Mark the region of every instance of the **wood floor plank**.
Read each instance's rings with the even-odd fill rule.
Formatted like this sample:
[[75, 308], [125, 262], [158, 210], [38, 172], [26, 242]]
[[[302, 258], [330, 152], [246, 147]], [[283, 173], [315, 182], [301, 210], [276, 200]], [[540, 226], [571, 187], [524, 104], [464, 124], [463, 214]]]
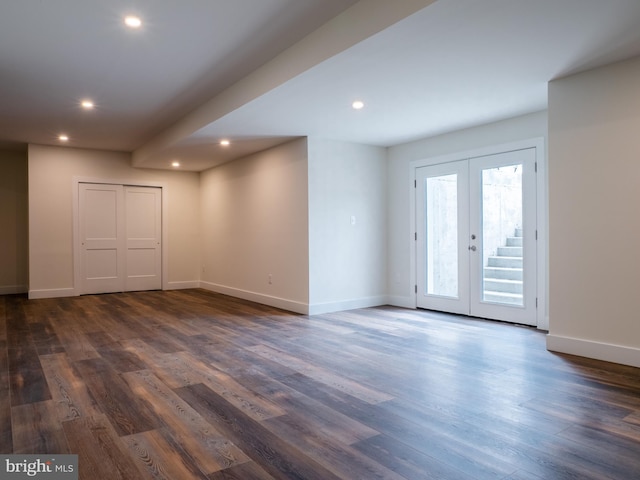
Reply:
[[298, 423], [308, 425], [309, 429], [332, 438], [336, 442], [346, 446], [377, 435], [379, 432], [331, 408], [319, 401], [279, 382], [271, 380], [254, 381], [255, 388], [266, 397], [277, 399], [278, 403], [287, 414], [286, 416], [290, 424], [292, 419]]
[[[68, 357], [73, 361], [84, 360], [86, 359], [99, 358], [99, 354], [81, 330], [74, 326], [82, 324], [80, 315], [69, 314], [69, 317], [61, 317], [50, 320], [56, 330], [59, 341]], [[74, 328], [69, 328], [69, 324], [73, 325]]]
[[57, 419], [54, 402], [50, 400], [43, 402], [26, 404], [13, 407], [12, 412], [13, 453], [65, 454], [71, 452], [61, 424]]
[[35, 346], [23, 305], [25, 300], [21, 296], [7, 296], [5, 302], [5, 327], [7, 331], [6, 349], [12, 406], [41, 402], [52, 399], [39, 361], [38, 352]]
[[534, 399], [523, 404], [525, 407], [574, 424], [579, 423], [586, 423], [586, 425], [599, 425], [608, 431], [640, 442], [640, 430], [634, 425], [624, 421], [625, 418], [634, 413], [634, 411], [616, 406], [599, 400], [595, 398], [587, 399], [582, 396], [559, 394], [553, 398], [546, 397]]
[[172, 353], [179, 352], [184, 350], [184, 346], [175, 341], [175, 339], [171, 338], [166, 335], [158, 335], [154, 334], [140, 337], [144, 342], [151, 346], [159, 352], [166, 353]]
[[[557, 472], [561, 471], [562, 475], [556, 474], [556, 478], [599, 480], [603, 478], [633, 478], [632, 471], [637, 471], [637, 461], [629, 457], [624, 463], [607, 456], [601, 451], [588, 448], [576, 448], [576, 442], [572, 439], [568, 439], [562, 436], [555, 436], [540, 446], [544, 449], [553, 453], [553, 466]], [[550, 475], [542, 473], [549, 470], [546, 463], [544, 469], [536, 470], [527, 467], [526, 470], [549, 479]]]
[[199, 414], [148, 370], [124, 374], [125, 379], [131, 386], [133, 391], [139, 396], [148, 398], [157, 416], [162, 420], [164, 427], [179, 444], [189, 452], [202, 472], [211, 473], [251, 461], [241, 450], [228, 440]]
[[24, 300], [21, 296], [11, 295], [5, 297], [5, 322], [7, 345], [10, 348], [19, 348], [29, 346], [33, 346], [33, 342], [24, 306]]
[[158, 427], [158, 422], [145, 399], [137, 398], [123, 379], [102, 359], [90, 359], [76, 362], [75, 367], [79, 372], [89, 391], [102, 411], [111, 422], [118, 435], [123, 436], [152, 430]]
[[7, 319], [6, 310], [7, 296], [0, 296], [0, 342], [2, 342], [3, 346], [6, 345], [7, 335]]
[[231, 404], [243, 411], [250, 417], [258, 421], [284, 415], [286, 412], [274, 403], [239, 383], [230, 376], [212, 366], [207, 365], [199, 361], [191, 355], [186, 353], [180, 353], [175, 356], [184, 362], [183, 364], [193, 369], [198, 375], [201, 383], [206, 385], [221, 396]]
[[12, 437], [11, 412], [11, 396], [7, 345], [6, 296], [0, 296], [0, 452], [9, 452], [13, 450]]
[[323, 480], [330, 480], [339, 478], [316, 462], [301, 453], [297, 448], [272, 433], [258, 422], [248, 417], [242, 412], [229, 404], [221, 397], [203, 384], [198, 384], [176, 389], [176, 392], [209, 422], [216, 425], [218, 429], [222, 431], [251, 458], [276, 479]]
[[44, 355], [40, 357], [44, 373], [47, 379], [52, 398], [56, 407], [57, 417], [60, 422], [72, 420], [82, 417], [93, 416], [101, 413], [94, 399], [88, 391], [85, 383], [77, 374], [66, 354]]
[[40, 317], [39, 322], [30, 322], [29, 327], [32, 335], [33, 341], [39, 355], [61, 353], [65, 351], [54, 329], [47, 317]]
[[636, 426], [640, 426], [640, 410], [636, 411], [632, 413], [623, 418], [623, 421], [632, 424]]
[[114, 371], [121, 373], [143, 370], [149, 367], [133, 352], [127, 351], [121, 346], [120, 342], [115, 343], [99, 346], [96, 349], [102, 359], [106, 360], [110, 365]]
[[373, 479], [406, 480], [401, 475], [395, 472], [347, 444], [337, 444], [329, 432], [315, 429], [313, 425], [301, 421], [298, 416], [287, 415], [267, 420], [264, 424], [279, 437], [293, 444], [306, 455], [316, 461], [339, 478], [362, 478]]
[[250, 375], [254, 374], [276, 379], [286, 377], [297, 372], [288, 366], [275, 362], [237, 345], [231, 341], [215, 344], [205, 342], [192, 346], [189, 351], [198, 357], [206, 360], [220, 370], [232, 376]]
[[573, 377], [578, 376], [588, 379], [592, 379], [601, 384], [609, 386], [616, 386], [626, 388], [633, 388], [637, 394], [640, 390], [640, 379], [636, 368], [624, 365], [617, 365], [613, 372], [609, 363], [583, 357], [567, 355], [560, 355], [560, 358], [564, 359], [556, 369], [560, 369], [567, 373], [574, 374]]
[[63, 427], [71, 452], [78, 455], [79, 461], [79, 479], [135, 480], [154, 477], [145, 474], [145, 470], [139, 470], [115, 431], [105, 415], [98, 415], [94, 416], [87, 416], [64, 422]]
[[[432, 435], [446, 440], [451, 450], [468, 460], [486, 466], [501, 466], [504, 471], [519, 468], [538, 473], [548, 478], [560, 479], [577, 477], [586, 479], [590, 478], [591, 470], [557, 453], [560, 442], [555, 441], [561, 437], [521, 425], [517, 425], [507, 422], [496, 421], [491, 418], [471, 415], [464, 408], [457, 412], [447, 412], [443, 410], [432, 411], [420, 405], [412, 405], [407, 402], [395, 400], [377, 408], [409, 421], [411, 425], [405, 435], [406, 439], [414, 436], [414, 429], [428, 431]], [[456, 439], [448, 439], [455, 430]], [[464, 404], [465, 400], [461, 398], [456, 403]], [[414, 443], [414, 448], [420, 448]]]
[[[474, 446], [470, 446], [462, 434], [458, 439], [454, 432], [440, 432], [430, 429], [428, 425], [417, 423], [415, 418], [406, 418], [386, 409], [381, 405], [371, 405], [338, 390], [332, 389], [319, 382], [310, 382], [300, 375], [283, 380], [283, 382], [332, 408], [384, 434], [371, 439], [381, 438], [398, 445], [398, 451], [413, 449], [422, 454], [423, 459], [427, 461], [423, 468], [430, 468], [431, 462], [435, 459], [437, 464], [443, 464], [452, 466], [473, 478], [482, 479], [489, 479], [507, 475], [516, 470], [513, 464], [485, 455]], [[357, 449], [362, 444], [368, 444], [370, 438], [354, 444]]]
[[8, 389], [0, 389], [0, 452], [9, 452], [13, 451], [13, 443], [12, 439], [13, 437], [11, 412], [10, 393]]
[[546, 480], [545, 478], [523, 470], [518, 470], [502, 480]]
[[489, 451], [470, 441], [464, 435], [467, 430], [458, 435], [453, 434], [456, 430], [455, 426], [446, 431], [429, 428], [429, 425], [417, 424], [404, 418], [385, 411], [384, 413], [378, 412], [375, 419], [370, 421], [370, 425], [376, 428], [394, 441], [434, 458], [440, 462], [455, 466], [467, 474], [472, 475], [479, 479], [487, 479], [505, 476], [516, 470], [516, 465], [507, 460], [502, 458], [494, 452]]
[[614, 472], [621, 467], [624, 471], [637, 466], [636, 461], [630, 460], [635, 455], [640, 454], [638, 447], [637, 441], [609, 432], [607, 428], [603, 428], [598, 425], [589, 426], [581, 425], [575, 425], [560, 433], [558, 437], [562, 438], [587, 446], [594, 452], [598, 452], [594, 459], [598, 459], [598, 463], [605, 464], [605, 468], [607, 472]]
[[236, 466], [210, 474], [208, 477], [209, 480], [273, 480], [274, 478], [261, 468], [254, 462], [249, 462], [238, 466]]
[[36, 349], [32, 346], [9, 348], [8, 352], [9, 374], [12, 406], [22, 405], [32, 403], [41, 402], [52, 399], [44, 373], [41, 367]]
[[198, 469], [191, 457], [177, 444], [168, 442], [161, 432], [154, 430], [124, 437], [122, 439], [134, 459], [138, 464], [138, 468], [145, 471], [147, 478], [171, 480], [177, 479], [184, 480], [207, 479], [206, 475]]
[[295, 369], [299, 372], [351, 395], [373, 404], [391, 400], [393, 396], [372, 389], [343, 377], [336, 373], [322, 369], [310, 364], [305, 361], [265, 345], [254, 346], [247, 349], [264, 357]]
[[383, 465], [408, 479], [428, 478], [434, 480], [477, 480], [477, 474], [466, 473], [450, 463], [440, 461], [425, 453], [419, 451], [384, 435], [379, 435], [355, 444], [354, 448]]
[[629, 480], [640, 470], [640, 369], [547, 352], [544, 333], [534, 329], [428, 311], [381, 307], [305, 316], [199, 289], [29, 300], [23, 295], [0, 296], [0, 453], [78, 453], [82, 480], [175, 478], [238, 479], [392, 479]]
[[249, 415], [257, 420], [262, 420], [287, 413], [274, 404], [241, 385], [228, 375], [200, 361], [188, 353], [182, 352], [158, 355], [147, 351], [147, 355], [151, 355], [160, 368], [153, 369], [154, 373], [172, 388], [203, 383], [207, 385], [213, 390], [217, 392], [234, 405], [243, 410]]

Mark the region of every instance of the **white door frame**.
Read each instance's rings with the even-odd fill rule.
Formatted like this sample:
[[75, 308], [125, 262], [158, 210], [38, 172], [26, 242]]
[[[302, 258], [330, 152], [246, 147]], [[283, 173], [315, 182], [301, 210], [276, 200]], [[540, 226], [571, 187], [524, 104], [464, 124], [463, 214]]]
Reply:
[[73, 258], [74, 296], [80, 296], [82, 291], [81, 258], [81, 247], [79, 221], [79, 184], [83, 183], [106, 184], [148, 187], [162, 188], [162, 290], [169, 290], [168, 267], [168, 190], [166, 183], [162, 182], [146, 181], [142, 181], [138, 179], [122, 178], [110, 179], [90, 177], [73, 177], [72, 182], [73, 233]]
[[548, 223], [546, 157], [544, 140], [543, 136], [520, 141], [502, 144], [454, 153], [440, 156], [417, 160], [410, 162], [409, 182], [410, 188], [410, 230], [409, 235], [410, 269], [412, 296], [414, 300], [413, 308], [417, 308], [417, 294], [414, 289], [417, 289], [417, 247], [416, 234], [417, 230], [416, 209], [416, 168], [438, 164], [466, 160], [477, 157], [498, 154], [510, 151], [531, 148], [536, 148], [537, 179], [536, 184], [537, 233], [538, 239], [536, 245], [537, 263], [536, 261], [537, 291], [537, 302], [536, 325], [538, 329], [548, 330], [549, 325], [547, 301], [548, 295], [547, 250], [548, 240], [547, 227]]

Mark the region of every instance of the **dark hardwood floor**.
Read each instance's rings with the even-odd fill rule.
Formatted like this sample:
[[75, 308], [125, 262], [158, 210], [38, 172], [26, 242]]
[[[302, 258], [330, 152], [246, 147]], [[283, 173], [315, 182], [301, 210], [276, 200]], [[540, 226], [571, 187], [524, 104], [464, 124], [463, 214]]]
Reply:
[[306, 317], [200, 290], [184, 290], [33, 300], [18, 296], [0, 296], [0, 453], [78, 454], [81, 479], [207, 479], [211, 480], [292, 479], [316, 480], [427, 479], [640, 479], [640, 369], [546, 352], [544, 334], [533, 329], [430, 312], [381, 307]]

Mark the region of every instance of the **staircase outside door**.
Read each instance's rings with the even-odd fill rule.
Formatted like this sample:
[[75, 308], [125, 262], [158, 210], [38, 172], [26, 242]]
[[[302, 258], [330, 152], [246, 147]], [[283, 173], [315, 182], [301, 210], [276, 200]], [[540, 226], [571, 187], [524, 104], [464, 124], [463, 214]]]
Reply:
[[504, 245], [497, 248], [496, 253], [488, 258], [487, 264], [484, 268], [484, 277], [485, 299], [492, 302], [519, 305], [523, 305], [523, 282], [524, 278], [523, 261], [523, 237], [521, 228], [515, 228], [513, 236], [507, 237]]

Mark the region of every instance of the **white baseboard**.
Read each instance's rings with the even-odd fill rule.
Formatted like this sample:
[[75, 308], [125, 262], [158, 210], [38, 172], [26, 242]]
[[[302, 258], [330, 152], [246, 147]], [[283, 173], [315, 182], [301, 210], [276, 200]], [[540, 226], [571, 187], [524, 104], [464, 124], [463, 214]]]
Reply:
[[25, 285], [10, 285], [8, 286], [0, 286], [0, 295], [22, 294], [28, 292], [28, 287]]
[[53, 289], [33, 290], [29, 290], [28, 294], [28, 298], [31, 299], [58, 298], [61, 297], [70, 297], [77, 296], [75, 288], [66, 288], [64, 289]]
[[388, 304], [388, 300], [386, 296], [380, 296], [363, 298], [336, 302], [331, 302], [312, 305], [286, 299], [248, 291], [225, 286], [208, 282], [200, 281], [200, 287], [215, 292], [239, 298], [301, 314], [307, 315], [311, 315], [378, 306]]
[[546, 339], [547, 341], [547, 350], [552, 351], [596, 359], [640, 368], [640, 349], [586, 340], [560, 336], [549, 334]]
[[179, 281], [177, 282], [168, 282], [166, 285], [166, 289], [169, 290], [192, 289], [195, 288], [200, 288], [200, 281]]
[[309, 304], [309, 314], [313, 315], [364, 308], [379, 306], [388, 304], [387, 297], [385, 296], [378, 296], [374, 297], [367, 297], [336, 302], [332, 302], [316, 304]]
[[208, 282], [200, 281], [200, 287], [207, 290], [243, 299], [293, 312], [307, 315], [309, 312], [309, 305], [304, 303], [244, 290], [233, 288]]

